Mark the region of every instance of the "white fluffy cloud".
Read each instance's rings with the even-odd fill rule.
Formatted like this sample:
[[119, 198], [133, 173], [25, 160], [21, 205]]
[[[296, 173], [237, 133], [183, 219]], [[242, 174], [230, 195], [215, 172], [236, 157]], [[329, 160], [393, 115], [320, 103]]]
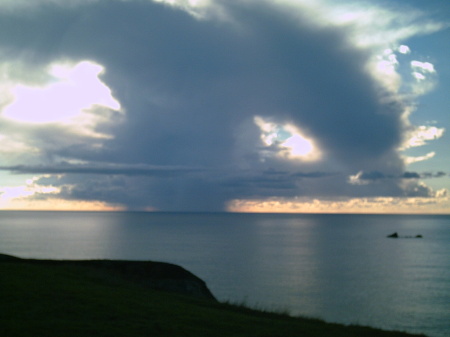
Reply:
[[429, 142], [441, 138], [444, 134], [445, 130], [444, 128], [440, 128], [433, 126], [419, 126], [412, 130], [408, 135], [408, 137], [403, 147], [405, 149], [413, 147], [423, 146]]
[[[36, 158], [49, 150], [82, 143], [90, 143], [91, 147], [100, 146], [102, 139], [108, 139], [112, 137], [102, 126], [118, 123], [122, 114], [120, 104], [113, 96], [110, 89], [103, 83], [100, 77], [104, 71], [104, 67], [93, 62], [87, 61], [61, 63], [56, 61], [42, 68], [27, 72], [25, 67], [19, 63], [3, 64], [1, 76], [2, 80], [0, 84], [3, 88], [3, 93], [6, 98], [0, 108], [1, 113], [0, 120], [2, 127], [0, 134], [3, 146], [0, 151], [3, 155], [2, 160], [4, 164], [27, 155]], [[90, 139], [97, 139], [96, 143], [92, 143]]]
[[234, 200], [229, 206], [230, 210], [236, 212], [272, 212], [295, 213], [389, 213], [423, 214], [430, 213], [446, 213], [450, 206], [450, 199], [445, 189], [436, 192], [436, 198], [422, 197], [382, 197], [339, 199], [324, 200], [305, 198], [287, 199], [279, 198], [275, 198], [264, 200]]
[[39, 124], [54, 123], [70, 124], [80, 129], [80, 132], [97, 136], [94, 130], [97, 122], [94, 109], [104, 108], [120, 111], [120, 103], [113, 97], [109, 88], [99, 79], [99, 75], [105, 70], [102, 66], [88, 61], [84, 61], [74, 65], [67, 64], [51, 64], [49, 72], [50, 77], [48, 83], [37, 86], [18, 84], [11, 88], [8, 96], [12, 98], [10, 103], [3, 107], [2, 116], [11, 120], [23, 123], [35, 123]]

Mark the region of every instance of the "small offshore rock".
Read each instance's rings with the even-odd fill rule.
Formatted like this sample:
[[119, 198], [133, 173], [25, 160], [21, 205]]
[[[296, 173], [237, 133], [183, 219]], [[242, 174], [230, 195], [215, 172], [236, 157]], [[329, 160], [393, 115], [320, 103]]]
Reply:
[[389, 238], [398, 238], [399, 237], [397, 232], [395, 232], [387, 236]]

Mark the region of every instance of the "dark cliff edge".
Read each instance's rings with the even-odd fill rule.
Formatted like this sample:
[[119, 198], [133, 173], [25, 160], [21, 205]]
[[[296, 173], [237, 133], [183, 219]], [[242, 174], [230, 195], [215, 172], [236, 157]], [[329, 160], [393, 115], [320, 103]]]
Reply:
[[29, 263], [34, 264], [58, 266], [74, 266], [87, 268], [91, 270], [93, 275], [104, 279], [109, 278], [113, 275], [124, 280], [131, 281], [142, 286], [157, 290], [172, 292], [193, 297], [217, 301], [203, 280], [180, 266], [173, 264], [161, 262], [147, 261], [107, 260], [54, 260], [32, 259], [26, 259], [8, 255], [0, 254], [0, 262]]
[[395, 331], [385, 331], [368, 327], [330, 323], [317, 319], [293, 317], [286, 313], [272, 313], [268, 311], [251, 309], [244, 306], [218, 302], [201, 279], [179, 266], [167, 263], [146, 261], [96, 260], [49, 260], [27, 259], [0, 254], [0, 336], [27, 337], [31, 336], [50, 337], [58, 336], [73, 337], [103, 337], [118, 336], [137, 337], [150, 336], [161, 337], [174, 336], [197, 337], [229, 337], [233, 336], [272, 337], [321, 337], [325, 336], [342, 337], [404, 337], [416, 335]]

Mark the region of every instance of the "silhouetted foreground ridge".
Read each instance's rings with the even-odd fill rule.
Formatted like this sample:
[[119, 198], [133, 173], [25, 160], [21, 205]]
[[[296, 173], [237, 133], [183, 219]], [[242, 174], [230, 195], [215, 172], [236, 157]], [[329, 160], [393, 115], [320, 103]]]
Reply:
[[149, 261], [102, 260], [46, 260], [22, 259], [8, 255], [0, 254], [0, 260], [6, 260], [13, 261], [17, 263], [30, 263], [40, 265], [67, 267], [76, 266], [87, 268], [98, 275], [103, 275], [109, 278], [113, 275], [156, 290], [168, 291], [190, 296], [212, 300], [216, 300], [213, 295], [207, 287], [205, 282], [190, 272], [179, 266], [168, 263]]
[[88, 337], [125, 336], [129, 337], [168, 336], [200, 337], [213, 336], [291, 337], [295, 336], [312, 337], [324, 336], [343, 337], [406, 337], [412, 334], [387, 331], [366, 327], [327, 323], [317, 319], [296, 318], [280, 313], [272, 313], [218, 302], [201, 279], [181, 267], [172, 264], [147, 261], [126, 261], [96, 260], [78, 261], [22, 259], [0, 254], [0, 336], [33, 337], [63, 336], [68, 337]]

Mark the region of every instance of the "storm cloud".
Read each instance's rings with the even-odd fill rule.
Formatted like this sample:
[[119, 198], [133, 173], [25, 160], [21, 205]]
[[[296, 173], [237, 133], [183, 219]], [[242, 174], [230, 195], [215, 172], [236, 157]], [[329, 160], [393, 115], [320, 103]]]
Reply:
[[[59, 192], [47, 197], [80, 200], [92, 200], [121, 205], [127, 209], [153, 209], [174, 211], [226, 211], [228, 202], [238, 199], [325, 197], [405, 196], [404, 179], [412, 181], [420, 176], [406, 172], [405, 162], [399, 151], [413, 127], [408, 120], [409, 102], [378, 79], [368, 68], [374, 54], [373, 46], [361, 47], [352, 40], [352, 26], [321, 25], [311, 19], [309, 11], [291, 13], [281, 5], [267, 1], [217, 2], [196, 11], [152, 1], [98, 1], [62, 3], [42, 1], [39, 5], [29, 7], [25, 5], [0, 14], [0, 53], [11, 82], [37, 87], [44, 86], [54, 80], [49, 72], [51, 64], [82, 63], [102, 67], [96, 80], [110, 89], [110, 101], [119, 102], [120, 106], [108, 105], [101, 100], [83, 108], [89, 121], [81, 133], [78, 122], [31, 124], [5, 118], [1, 120], [2, 133], [18, 150], [13, 153], [2, 150], [2, 170], [14, 173], [40, 175], [35, 183], [59, 188]], [[310, 142], [315, 156], [295, 155], [288, 141], [297, 133]], [[370, 172], [359, 175], [360, 184], [349, 181], [359, 172]], [[3, 110], [13, 101], [13, 96], [1, 103]], [[267, 125], [267, 133], [266, 141], [262, 135]], [[46, 198], [41, 192], [33, 197]]]

